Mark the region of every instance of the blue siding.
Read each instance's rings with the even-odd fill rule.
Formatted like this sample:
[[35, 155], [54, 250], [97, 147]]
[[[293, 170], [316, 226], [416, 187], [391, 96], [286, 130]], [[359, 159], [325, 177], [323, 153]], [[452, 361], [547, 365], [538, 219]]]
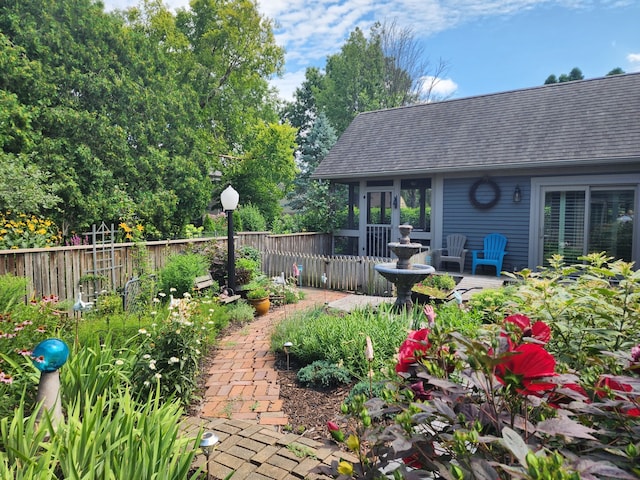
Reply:
[[[443, 195], [443, 243], [448, 235], [454, 233], [466, 234], [468, 253], [464, 270], [471, 271], [471, 250], [482, 250], [484, 236], [490, 233], [501, 233], [508, 238], [507, 250], [502, 271], [514, 271], [527, 267], [528, 257], [530, 205], [530, 177], [490, 177], [498, 186], [501, 192], [501, 198], [493, 208], [484, 210], [476, 208], [470, 203], [469, 192], [472, 186], [480, 177], [476, 176], [471, 178], [453, 178], [444, 180]], [[485, 203], [492, 199], [493, 195], [488, 188], [479, 188], [477, 194], [478, 201]], [[523, 196], [519, 203], [513, 203], [513, 194], [517, 184]], [[493, 274], [493, 267], [479, 267], [476, 273]]]

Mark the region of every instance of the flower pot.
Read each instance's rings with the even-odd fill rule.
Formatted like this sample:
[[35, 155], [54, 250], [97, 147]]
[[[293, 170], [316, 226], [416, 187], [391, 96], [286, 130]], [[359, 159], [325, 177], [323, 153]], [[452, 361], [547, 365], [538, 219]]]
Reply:
[[268, 296], [264, 298], [256, 299], [248, 299], [248, 301], [253, 307], [256, 313], [256, 316], [260, 316], [265, 314], [269, 312], [270, 306], [270, 300]]

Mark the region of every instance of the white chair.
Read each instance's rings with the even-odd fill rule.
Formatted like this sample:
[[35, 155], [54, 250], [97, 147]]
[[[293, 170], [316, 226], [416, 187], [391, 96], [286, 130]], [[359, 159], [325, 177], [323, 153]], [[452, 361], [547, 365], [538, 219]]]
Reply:
[[451, 234], [446, 237], [446, 248], [436, 249], [433, 253], [433, 260], [436, 270], [440, 270], [442, 264], [447, 262], [458, 263], [460, 271], [460, 273], [463, 273], [467, 251], [464, 247], [467, 239], [463, 234]]

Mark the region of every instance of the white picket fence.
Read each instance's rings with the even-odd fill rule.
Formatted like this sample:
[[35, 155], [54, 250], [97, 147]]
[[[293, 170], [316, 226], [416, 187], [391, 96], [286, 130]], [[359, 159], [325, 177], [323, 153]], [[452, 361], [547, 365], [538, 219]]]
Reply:
[[[354, 292], [369, 295], [392, 296], [394, 286], [373, 269], [376, 264], [391, 262], [390, 258], [357, 257], [351, 256], [335, 256], [285, 252], [266, 250], [262, 253], [262, 271], [269, 276], [275, 277], [284, 273], [287, 278], [293, 276], [294, 264], [301, 267], [300, 277], [302, 286]], [[327, 282], [322, 282], [325, 277]]]

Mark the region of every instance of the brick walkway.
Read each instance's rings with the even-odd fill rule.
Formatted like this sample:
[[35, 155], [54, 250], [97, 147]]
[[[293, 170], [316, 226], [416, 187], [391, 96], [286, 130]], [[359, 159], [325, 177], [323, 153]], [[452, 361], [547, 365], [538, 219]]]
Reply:
[[[357, 460], [341, 452], [331, 442], [322, 443], [294, 434], [282, 432], [282, 427], [289, 422], [282, 409], [282, 402], [279, 397], [280, 390], [275, 369], [275, 355], [270, 352], [270, 336], [273, 328], [282, 320], [296, 311], [330, 303], [348, 297], [348, 293], [304, 288], [305, 298], [298, 303], [279, 307], [256, 319], [244, 328], [220, 339], [209, 368], [206, 394], [198, 417], [188, 418], [184, 425], [187, 432], [199, 428], [215, 432], [220, 441], [209, 462], [210, 475], [221, 480], [234, 471], [233, 480], [246, 478], [259, 479], [333, 478], [328, 475], [328, 467], [340, 457]], [[205, 458], [201, 454], [197, 458], [197, 465], [204, 465]]]

